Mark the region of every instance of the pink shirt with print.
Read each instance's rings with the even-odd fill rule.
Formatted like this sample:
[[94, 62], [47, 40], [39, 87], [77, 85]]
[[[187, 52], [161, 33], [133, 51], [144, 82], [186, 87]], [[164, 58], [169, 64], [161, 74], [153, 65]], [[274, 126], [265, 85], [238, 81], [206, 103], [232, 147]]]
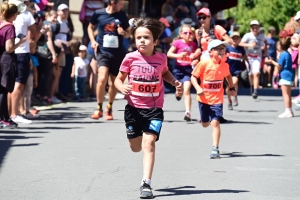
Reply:
[[177, 58], [176, 61], [176, 65], [179, 66], [190, 66], [192, 62], [192, 61], [189, 56], [190, 56], [190, 54], [195, 52], [197, 48], [197, 46], [195, 42], [191, 41], [189, 43], [185, 43], [182, 39], [179, 39], [175, 41], [172, 46], [174, 46], [176, 49], [175, 53], [178, 54], [182, 52], [187, 52], [187, 56], [186, 56], [182, 58]]
[[129, 105], [138, 108], [162, 108], [164, 101], [164, 86], [162, 78], [162, 73], [168, 70], [167, 62], [167, 58], [165, 54], [160, 53], [156, 53], [151, 56], [145, 56], [141, 55], [138, 51], [135, 51], [126, 55], [120, 67], [120, 71], [128, 73], [128, 84], [133, 85], [133, 90], [127, 95], [125, 95], [125, 99], [127, 100]]

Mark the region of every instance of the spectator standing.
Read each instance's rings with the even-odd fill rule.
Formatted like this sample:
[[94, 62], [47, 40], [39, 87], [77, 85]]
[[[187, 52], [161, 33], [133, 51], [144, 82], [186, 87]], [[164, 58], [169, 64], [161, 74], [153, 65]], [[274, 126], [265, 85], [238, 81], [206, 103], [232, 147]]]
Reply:
[[[276, 52], [276, 47], [277, 39], [275, 38], [276, 30], [273, 26], [269, 27], [267, 36], [266, 37], [267, 46], [268, 52], [268, 57], [272, 59], [272, 60], [276, 60], [277, 57]], [[275, 76], [274, 77], [273, 71], [274, 73], [274, 64], [273, 66], [270, 62], [269, 64], [265, 64], [264, 69], [265, 74], [266, 72], [267, 78], [266, 76], [267, 83], [267, 87], [275, 86], [276, 82], [275, 79], [279, 77]]]

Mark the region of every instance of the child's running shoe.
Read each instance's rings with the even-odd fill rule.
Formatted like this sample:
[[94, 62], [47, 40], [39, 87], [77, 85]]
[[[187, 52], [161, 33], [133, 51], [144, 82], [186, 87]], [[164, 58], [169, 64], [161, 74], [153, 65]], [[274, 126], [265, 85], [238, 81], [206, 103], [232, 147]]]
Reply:
[[18, 124], [13, 121], [10, 119], [8, 120], [3, 120], [2, 119], [1, 124], [5, 126], [2, 127], [5, 129], [12, 129], [17, 128]]
[[228, 102], [228, 110], [233, 110], [233, 107], [232, 102]]
[[237, 97], [233, 97], [232, 102], [233, 102], [232, 105], [234, 106], [238, 106], [238, 101]]
[[94, 113], [89, 117], [92, 119], [98, 119], [102, 117], [103, 117], [103, 111], [101, 110], [95, 110]]
[[106, 120], [113, 120], [112, 109], [110, 109], [106, 108], [105, 115]]
[[285, 110], [285, 112], [279, 115], [278, 118], [290, 118], [294, 117], [294, 116], [293, 112], [286, 112]]
[[253, 99], [257, 99], [258, 95], [257, 92], [253, 92], [252, 95]]
[[210, 159], [219, 159], [220, 157], [219, 150], [216, 148], [212, 148], [211, 154], [210, 155]]
[[186, 112], [184, 118], [185, 121], [190, 122], [191, 120], [191, 116], [190, 112]]
[[142, 186], [140, 188], [140, 198], [143, 199], [152, 199], [153, 197], [152, 188], [149, 186], [151, 185], [149, 185], [144, 182]]

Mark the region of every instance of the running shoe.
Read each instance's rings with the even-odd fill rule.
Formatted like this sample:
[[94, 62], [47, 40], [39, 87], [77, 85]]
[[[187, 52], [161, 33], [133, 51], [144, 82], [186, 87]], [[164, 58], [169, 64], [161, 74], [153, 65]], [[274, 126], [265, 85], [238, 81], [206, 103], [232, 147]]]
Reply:
[[140, 188], [140, 198], [143, 199], [152, 199], [153, 197], [152, 188], [149, 186], [151, 185], [149, 185], [144, 182], [142, 186]]
[[112, 109], [110, 109], [106, 108], [105, 115], [106, 120], [113, 120]]
[[257, 99], [258, 95], [257, 92], [253, 92], [252, 95], [253, 99]]
[[232, 102], [228, 102], [228, 110], [233, 110], [233, 107]]
[[212, 148], [211, 154], [210, 155], [210, 159], [219, 159], [220, 157], [219, 150], [215, 148]]
[[294, 117], [294, 116], [293, 112], [285, 112], [281, 114], [277, 117], [280, 118], [290, 118]]
[[1, 120], [0, 123], [0, 129], [7, 127], [6, 126], [4, 123], [3, 124]]
[[56, 96], [54, 96], [50, 98], [50, 100], [53, 104], [57, 104], [62, 103], [61, 99], [60, 101]]
[[234, 103], [232, 105], [236, 107], [237, 105], [238, 107], [238, 101], [237, 97], [233, 97], [232, 102]]
[[103, 117], [103, 111], [101, 110], [95, 110], [94, 113], [89, 117], [92, 119], [98, 119]]
[[28, 119], [24, 116], [22, 115], [18, 115], [14, 118], [11, 117], [11, 120], [16, 123], [29, 124], [33, 123], [31, 122], [33, 121]]
[[2, 124], [4, 129], [12, 129], [17, 128], [18, 124], [13, 121], [10, 119], [8, 120], [2, 120], [1, 123]]
[[300, 95], [299, 95], [297, 96], [296, 96], [292, 99], [292, 103], [296, 104], [300, 103]]
[[186, 112], [184, 118], [185, 121], [190, 122], [191, 120], [191, 116], [190, 112]]

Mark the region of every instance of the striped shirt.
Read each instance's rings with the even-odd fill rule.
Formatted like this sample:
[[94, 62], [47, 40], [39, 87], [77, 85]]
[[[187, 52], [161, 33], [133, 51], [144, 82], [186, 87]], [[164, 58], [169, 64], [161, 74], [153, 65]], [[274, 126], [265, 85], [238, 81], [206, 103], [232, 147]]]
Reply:
[[104, 1], [102, 0], [85, 0], [86, 17], [86, 20], [90, 20], [91, 17], [95, 11], [99, 9], [104, 8]]

